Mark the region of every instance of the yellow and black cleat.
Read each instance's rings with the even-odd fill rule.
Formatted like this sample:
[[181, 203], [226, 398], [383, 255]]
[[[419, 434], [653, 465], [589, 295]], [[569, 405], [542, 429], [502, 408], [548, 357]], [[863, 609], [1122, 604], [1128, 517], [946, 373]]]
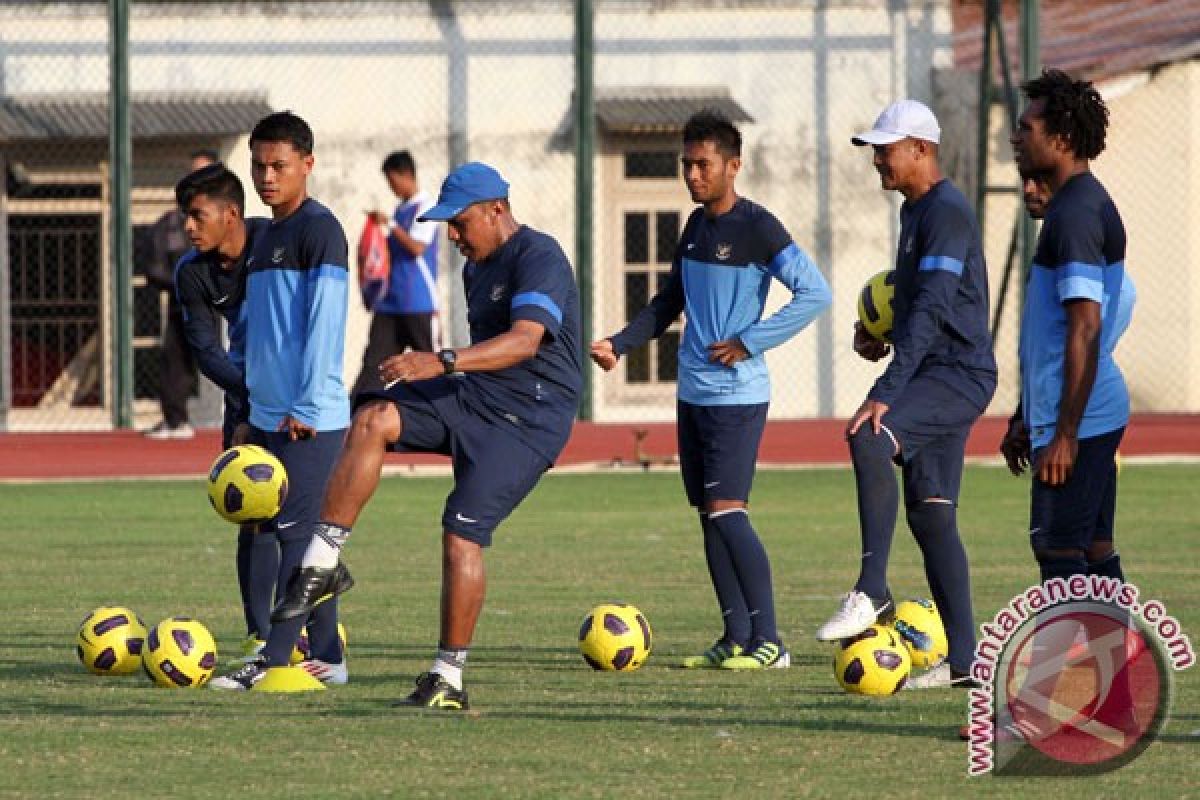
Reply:
[[438, 673], [426, 672], [418, 676], [415, 689], [404, 699], [394, 704], [398, 707], [421, 708], [448, 711], [464, 711], [469, 709], [468, 697], [465, 690], [455, 688]]

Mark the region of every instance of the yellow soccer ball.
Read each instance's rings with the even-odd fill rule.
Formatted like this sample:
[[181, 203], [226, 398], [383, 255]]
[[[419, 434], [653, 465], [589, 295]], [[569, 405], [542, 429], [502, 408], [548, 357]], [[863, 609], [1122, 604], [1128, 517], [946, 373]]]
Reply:
[[[311, 656], [311, 646], [307, 629], [302, 630], [290, 656], [290, 664], [295, 665], [307, 659]], [[347, 651], [347, 636], [345, 627], [343, 623], [339, 622], [337, 626], [338, 635], [342, 651], [344, 658]]]
[[851, 693], [873, 696], [886, 696], [894, 694], [903, 687], [911, 671], [912, 662], [905, 645], [891, 628], [876, 624], [856, 636], [841, 640], [836, 649], [833, 665], [836, 678], [844, 690]]
[[141, 666], [141, 655], [147, 633], [145, 626], [133, 611], [124, 607], [102, 607], [94, 610], [81, 623], [76, 639], [76, 652], [83, 666], [90, 672], [100, 675], [125, 675], [135, 673]]
[[207, 628], [197, 620], [185, 617], [172, 617], [161, 622], [148, 634], [142, 657], [143, 669], [156, 685], [169, 688], [198, 688], [207, 683], [214, 673], [217, 662], [217, 650], [213, 637]]
[[264, 522], [276, 517], [286, 498], [288, 489], [287, 475], [282, 463], [266, 449], [255, 445], [239, 445], [224, 451], [214, 462], [208, 474], [208, 497], [213, 508], [226, 520], [236, 524]]
[[636, 608], [628, 604], [611, 603], [597, 606], [585, 616], [579, 632], [579, 646], [584, 659], [594, 670], [613, 671], [632, 671], [640, 667], [649, 656], [652, 648], [652, 633], [646, 617]]
[[880, 341], [890, 341], [894, 317], [893, 305], [895, 290], [894, 286], [895, 276], [894, 270], [887, 270], [873, 275], [865, 284], [859, 294], [858, 303], [858, 317], [867, 333]]
[[914, 667], [926, 668], [934, 666], [948, 656], [948, 641], [940, 615], [933, 601], [926, 599], [919, 599], [902, 602], [897, 606], [894, 620], [891, 625], [907, 647]]

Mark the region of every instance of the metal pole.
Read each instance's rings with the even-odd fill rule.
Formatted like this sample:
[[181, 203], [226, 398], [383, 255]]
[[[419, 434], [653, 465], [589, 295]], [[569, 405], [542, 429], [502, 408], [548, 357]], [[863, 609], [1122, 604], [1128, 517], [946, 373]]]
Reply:
[[132, 256], [131, 199], [131, 174], [132, 162], [129, 111], [129, 73], [128, 52], [129, 0], [109, 0], [110, 62], [110, 145], [112, 218], [111, 241], [113, 302], [112, 307], [115, 350], [113, 361], [113, 423], [116, 428], [132, 428], [132, 295], [131, 278]]
[[[1023, 81], [1031, 80], [1039, 75], [1041, 70], [1040, 53], [1039, 0], [1021, 0], [1020, 34], [1021, 50], [1020, 55]], [[1035, 221], [1026, 214], [1021, 214], [1021, 297], [1023, 306], [1025, 281], [1034, 257], [1037, 231]]]
[[980, 70], [977, 124], [976, 204], [976, 215], [981, 237], [984, 231], [988, 165], [990, 116], [992, 97], [992, 69], [993, 23], [995, 10], [999, 0], [987, 0], [984, 9], [983, 42], [982, 61]]
[[[593, 69], [594, 53], [594, 16], [592, 0], [577, 0], [575, 27], [575, 96], [576, 100], [575, 139], [576, 190], [575, 199], [575, 251], [577, 280], [579, 285], [582, 345], [585, 351], [592, 339], [593, 299], [593, 256], [594, 126]], [[583, 420], [591, 420], [593, 416], [592, 370], [586, 359], [583, 371], [583, 387], [579, 416]]]

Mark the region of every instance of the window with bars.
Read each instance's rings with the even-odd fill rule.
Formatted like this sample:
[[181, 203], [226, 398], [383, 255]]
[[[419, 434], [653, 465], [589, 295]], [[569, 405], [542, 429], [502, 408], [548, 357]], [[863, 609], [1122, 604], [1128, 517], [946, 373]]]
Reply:
[[[623, 228], [624, 282], [623, 286], [625, 323], [630, 322], [658, 291], [664, 287], [668, 278], [681, 226], [681, 214], [677, 209], [645, 211], [625, 211]], [[625, 355], [625, 379], [628, 384], [637, 385], [672, 383], [677, 380], [677, 355], [682, 325], [677, 321], [658, 340]]]

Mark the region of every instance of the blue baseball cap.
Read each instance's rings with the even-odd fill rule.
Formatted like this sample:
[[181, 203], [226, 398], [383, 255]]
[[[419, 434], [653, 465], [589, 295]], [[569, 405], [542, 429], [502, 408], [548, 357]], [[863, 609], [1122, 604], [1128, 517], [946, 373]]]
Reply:
[[458, 167], [448, 175], [442, 184], [437, 204], [420, 216], [419, 221], [435, 220], [442, 221], [454, 218], [471, 205], [480, 202], [507, 198], [509, 185], [493, 167], [479, 162], [469, 162]]

